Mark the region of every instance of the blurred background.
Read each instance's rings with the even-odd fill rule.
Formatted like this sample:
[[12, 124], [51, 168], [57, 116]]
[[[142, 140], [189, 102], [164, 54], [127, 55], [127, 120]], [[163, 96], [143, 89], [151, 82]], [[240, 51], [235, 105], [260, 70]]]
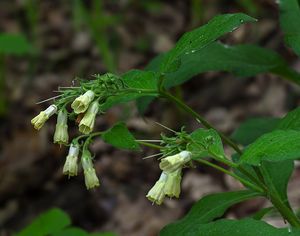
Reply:
[[[30, 124], [30, 119], [51, 103], [35, 104], [40, 101], [54, 96], [58, 86], [70, 86], [75, 77], [90, 79], [92, 74], [108, 72], [121, 73], [134, 68], [143, 69], [153, 57], [170, 49], [182, 33], [204, 24], [216, 14], [243, 12], [259, 19], [258, 23], [245, 25], [221, 39], [228, 44], [252, 43], [275, 50], [288, 60], [291, 66], [300, 71], [300, 61], [284, 44], [278, 21], [278, 6], [274, 0], [172, 0], [165, 1], [111, 0], [75, 0], [71, 1], [55, 0], [0, 0], [0, 198], [0, 236], [6, 236], [18, 231], [27, 225], [39, 214], [52, 207], [58, 207], [69, 213], [75, 225], [89, 231], [111, 231], [118, 235], [133, 236], [155, 236], [164, 225], [184, 215], [195, 201], [205, 194], [240, 188], [239, 184], [212, 169], [202, 166], [186, 171], [183, 178], [182, 193], [179, 200], [167, 200], [163, 206], [154, 206], [144, 197], [160, 174], [156, 159], [141, 159], [156, 152], [146, 147], [139, 153], [117, 150], [99, 140], [92, 145], [92, 149], [96, 156], [95, 166], [101, 183], [100, 187], [91, 191], [86, 190], [82, 174], [75, 178], [69, 179], [61, 174], [67, 150], [52, 143], [55, 122], [53, 118], [37, 133]], [[184, 85], [174, 89], [174, 93], [184, 98], [192, 107], [225, 133], [231, 134], [240, 123], [250, 117], [281, 117], [289, 110], [300, 105], [299, 87], [268, 74], [245, 79], [237, 78], [228, 73], [210, 72], [198, 76]], [[147, 108], [145, 119], [139, 115], [133, 103], [113, 108], [97, 120], [97, 128], [101, 130], [109, 127], [118, 120], [125, 120], [136, 136], [145, 139], [158, 139], [161, 132], [168, 133], [153, 122], [157, 121], [177, 131], [184, 124], [189, 131], [200, 126], [196, 121], [179, 112], [176, 107], [163, 101], [156, 101]], [[227, 217], [240, 217], [251, 214], [267, 204], [262, 199], [241, 204], [230, 210]], [[289, 187], [292, 205], [300, 205], [300, 190], [299, 186], [300, 170], [296, 169]], [[69, 124], [71, 136], [75, 136], [77, 131], [76, 124]], [[276, 225], [284, 224], [279, 218], [274, 217], [268, 220]]]

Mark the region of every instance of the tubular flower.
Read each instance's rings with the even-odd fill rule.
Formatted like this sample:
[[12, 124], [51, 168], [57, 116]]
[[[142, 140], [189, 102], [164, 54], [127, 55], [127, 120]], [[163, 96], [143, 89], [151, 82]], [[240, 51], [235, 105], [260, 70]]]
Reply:
[[159, 165], [161, 170], [168, 172], [172, 172], [180, 168], [185, 164], [191, 160], [191, 152], [185, 151], [183, 151], [175, 155], [166, 157], [162, 159]]
[[63, 144], [68, 144], [69, 137], [68, 134], [67, 116], [67, 112], [64, 110], [60, 110], [58, 114], [56, 127], [54, 137], [54, 143]]
[[168, 175], [164, 172], [163, 171], [159, 179], [155, 184], [150, 190], [146, 196], [149, 200], [158, 205], [161, 205], [165, 197], [165, 193], [164, 189], [168, 178]]
[[40, 112], [39, 115], [38, 115], [31, 120], [31, 124], [33, 125], [35, 129], [40, 130], [43, 126], [46, 121], [54, 114], [56, 113], [57, 109], [56, 105], [51, 105], [45, 110]]
[[81, 121], [80, 120], [79, 126], [79, 130], [81, 133], [88, 134], [92, 131], [94, 127], [95, 119], [99, 109], [98, 102], [99, 101], [93, 101], [95, 102], [91, 103], [86, 113]]
[[90, 152], [88, 150], [84, 150], [83, 152], [82, 159], [82, 166], [84, 171], [85, 183], [85, 184], [88, 190], [89, 189], [96, 187], [100, 185], [99, 180], [96, 174], [96, 172], [93, 166], [92, 159]]
[[63, 168], [63, 174], [70, 176], [76, 176], [77, 174], [78, 168], [78, 164], [77, 164], [79, 152], [79, 148], [78, 144], [71, 144], [68, 155], [66, 159], [66, 161]]
[[181, 183], [182, 175], [181, 177], [182, 169], [183, 168], [179, 168], [175, 171], [170, 173], [168, 173], [168, 177], [165, 185], [164, 192], [165, 190], [165, 195], [170, 197], [174, 197], [178, 198], [180, 194], [181, 190]]
[[89, 90], [82, 95], [76, 98], [71, 105], [72, 108], [76, 114], [79, 114], [84, 112], [88, 109], [89, 105], [94, 99], [95, 95], [93, 91], [91, 90]]

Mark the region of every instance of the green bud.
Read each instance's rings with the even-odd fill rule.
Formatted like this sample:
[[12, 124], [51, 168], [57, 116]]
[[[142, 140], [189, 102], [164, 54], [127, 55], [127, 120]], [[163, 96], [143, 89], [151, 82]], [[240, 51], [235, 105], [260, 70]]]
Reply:
[[54, 114], [56, 113], [57, 109], [58, 108], [54, 105], [51, 105], [45, 110], [39, 113], [39, 115], [38, 115], [31, 120], [31, 124], [33, 125], [35, 129], [40, 130], [43, 126], [46, 121]]
[[79, 125], [79, 131], [84, 134], [88, 134], [93, 131], [95, 120], [97, 114], [99, 109], [98, 101], [93, 101], [95, 102], [91, 103], [86, 113], [83, 118], [80, 122]]
[[92, 188], [97, 187], [100, 185], [99, 180], [96, 174], [96, 172], [93, 166], [92, 159], [90, 152], [88, 150], [84, 150], [83, 152], [82, 159], [82, 166], [84, 171], [85, 183], [85, 184], [88, 190]]
[[60, 110], [58, 114], [56, 127], [54, 137], [54, 143], [63, 144], [68, 144], [69, 137], [68, 134], [68, 130], [67, 119], [68, 119], [66, 110]]
[[78, 144], [71, 144], [68, 155], [66, 159], [66, 161], [63, 168], [63, 174], [70, 176], [76, 176], [77, 174], [78, 168], [78, 164], [77, 164], [79, 152], [79, 148]]
[[79, 114], [84, 112], [88, 109], [89, 105], [94, 99], [95, 95], [93, 91], [90, 90], [88, 91], [82, 95], [76, 98], [71, 105], [72, 108], [76, 114]]
[[146, 196], [150, 201], [157, 204], [157, 205], [161, 205], [165, 197], [165, 193], [164, 190], [165, 186], [168, 176], [165, 172], [162, 172], [162, 173], [159, 179], [155, 184], [150, 190]]
[[175, 155], [166, 157], [161, 160], [160, 165], [159, 165], [161, 170], [168, 172], [172, 172], [180, 168], [185, 164], [191, 160], [191, 152], [185, 151], [183, 151]]
[[181, 190], [181, 183], [182, 175], [181, 177], [182, 169], [180, 168], [175, 171], [170, 173], [168, 173], [168, 177], [166, 182], [164, 190], [166, 195], [170, 197], [174, 197], [178, 198], [180, 194]]

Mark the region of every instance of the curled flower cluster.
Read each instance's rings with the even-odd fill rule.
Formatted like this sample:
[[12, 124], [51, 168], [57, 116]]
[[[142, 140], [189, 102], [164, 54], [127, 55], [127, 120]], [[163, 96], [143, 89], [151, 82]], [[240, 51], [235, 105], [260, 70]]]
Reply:
[[192, 153], [187, 151], [183, 151], [179, 153], [162, 159], [159, 166], [162, 171], [160, 178], [150, 190], [146, 196], [150, 201], [159, 205], [163, 203], [165, 196], [178, 198], [180, 194], [181, 190], [182, 169], [186, 163], [190, 162]]

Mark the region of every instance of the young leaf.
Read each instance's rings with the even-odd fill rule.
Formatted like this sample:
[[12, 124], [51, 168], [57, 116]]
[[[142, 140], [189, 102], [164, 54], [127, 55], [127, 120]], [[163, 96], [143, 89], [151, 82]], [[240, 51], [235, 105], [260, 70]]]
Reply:
[[0, 36], [0, 54], [21, 55], [28, 53], [32, 50], [32, 46], [23, 35], [19, 34], [15, 34], [1, 33]]
[[195, 225], [195, 226], [190, 228], [186, 228], [183, 230], [178, 229], [181, 234], [177, 234], [178, 231], [167, 231], [168, 228], [162, 230], [159, 236], [172, 236], [176, 235], [197, 236], [255, 236], [253, 235], [262, 236], [296, 236], [300, 235], [300, 230], [296, 228], [276, 228], [262, 221], [258, 221], [250, 218], [249, 219], [235, 220], [230, 220], [224, 219], [213, 222], [206, 224]]
[[[201, 224], [205, 224], [210, 222], [219, 217], [223, 216], [227, 209], [232, 206], [243, 201], [259, 196], [259, 194], [249, 190], [243, 190], [245, 191], [227, 192], [212, 194], [204, 197], [194, 204], [192, 208], [184, 218], [168, 225], [164, 227], [160, 234], [164, 236], [171, 235], [199, 235], [191, 233], [198, 231], [198, 228], [200, 228]], [[217, 235], [224, 235], [222, 234], [214, 234]], [[206, 236], [206, 234], [202, 234]]]
[[300, 19], [300, 4], [298, 0], [279, 0], [280, 12], [280, 24], [283, 31], [285, 35], [285, 42], [288, 46], [292, 48], [299, 57], [300, 55], [300, 29], [299, 25]]
[[121, 122], [113, 126], [113, 127], [106, 131], [102, 133], [102, 137], [104, 141], [110, 144], [115, 147], [124, 149], [135, 150], [139, 150], [140, 148], [138, 144], [133, 136], [129, 131], [124, 123]]
[[71, 224], [71, 221], [68, 215], [60, 209], [54, 208], [42, 214], [37, 218], [27, 227], [17, 234], [16, 236], [33, 236], [31, 235], [39, 236], [43, 236], [56, 233], [60, 231]]
[[160, 68], [160, 72], [165, 73], [176, 71], [180, 67], [181, 61], [181, 57], [185, 54], [193, 53], [205, 47], [226, 33], [231, 32], [244, 23], [249, 22], [254, 22], [255, 19], [247, 15], [240, 13], [234, 14], [227, 14], [216, 16], [205, 25], [190, 32], [185, 33], [179, 40], [176, 44], [174, 48], [169, 51], [164, 57], [161, 64]]
[[89, 236], [89, 234], [85, 231], [79, 228], [74, 227], [70, 227], [70, 228], [65, 229], [59, 232], [52, 234], [50, 235], [53, 236]]
[[270, 132], [275, 129], [279, 122], [279, 119], [275, 118], [251, 118], [249, 119], [248, 119], [239, 126], [234, 132], [231, 137], [235, 141], [240, 143], [244, 145], [248, 145], [253, 142], [259, 137], [264, 134]]
[[[223, 71], [230, 72], [241, 77], [247, 77], [256, 75], [260, 73], [270, 72], [282, 76], [299, 84], [300, 84], [300, 75], [288, 66], [285, 60], [277, 53], [271, 50], [252, 45], [246, 45], [230, 46], [215, 42], [197, 52], [181, 56], [181, 67], [176, 72], [167, 74], [164, 83], [166, 87], [171, 87], [182, 84], [198, 74], [210, 71]], [[146, 69], [153, 71], [158, 71], [163, 59], [163, 55], [160, 55], [154, 59], [148, 65]]]
[[289, 112], [286, 116], [281, 119], [277, 127], [277, 129], [285, 130], [290, 129], [296, 130], [300, 131], [300, 107], [299, 107], [294, 110]]
[[287, 160], [294, 160], [300, 158], [300, 131], [288, 130], [277, 130], [270, 133], [265, 134], [259, 138], [247, 148], [240, 158], [240, 163], [244, 163], [252, 165], [259, 165], [263, 161], [268, 161], [275, 162]]
[[208, 129], [196, 129], [190, 136], [192, 140], [193, 141], [189, 144], [188, 149], [190, 151], [196, 156], [196, 158], [202, 157], [206, 157], [217, 156], [221, 158], [223, 158], [225, 154], [224, 151], [222, 141], [219, 135], [215, 130], [211, 129], [207, 130]]

